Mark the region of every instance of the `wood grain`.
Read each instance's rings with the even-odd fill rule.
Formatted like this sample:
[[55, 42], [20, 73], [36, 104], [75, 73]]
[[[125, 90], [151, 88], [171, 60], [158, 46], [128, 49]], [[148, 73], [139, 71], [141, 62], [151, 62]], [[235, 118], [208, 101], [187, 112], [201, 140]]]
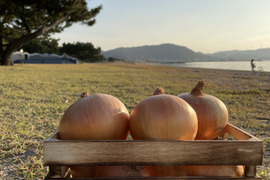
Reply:
[[253, 136], [246, 132], [238, 128], [237, 127], [230, 124], [228, 124], [225, 129], [226, 133], [230, 134], [230, 135], [239, 140], [243, 140], [256, 141], [260, 141], [259, 139], [254, 136]]
[[[178, 165], [246, 165], [246, 176], [237, 178], [211, 177], [168, 177], [158, 178], [146, 177], [118, 178], [121, 179], [190, 179], [243, 179], [261, 179], [260, 177], [256, 177], [256, 165], [261, 165], [263, 157], [263, 142], [257, 138], [230, 124], [229, 123], [225, 129], [224, 134], [229, 134], [238, 140], [205, 140], [183, 141], [139, 141], [135, 140], [109, 141], [79, 141], [59, 140], [57, 131], [44, 142], [44, 165], [52, 167], [74, 165], [128, 165], [132, 164], [141, 165], [159, 165], [163, 164]], [[57, 175], [58, 168], [54, 168], [55, 173], [52, 168], [52, 176], [48, 175], [45, 179], [54, 179], [53, 174]], [[63, 173], [58, 173], [61, 177]], [[117, 179], [115, 178], [105, 178], [108, 179]], [[91, 179], [98, 179], [96, 178], [88, 178]]]
[[262, 142], [250, 141], [217, 140], [205, 141], [197, 140], [199, 141], [58, 141], [44, 142], [44, 165], [53, 165], [57, 164], [66, 165], [97, 165], [104, 164], [111, 165], [130, 164], [135, 163], [140, 165], [161, 164], [195, 165], [258, 165], [262, 164], [263, 153]]

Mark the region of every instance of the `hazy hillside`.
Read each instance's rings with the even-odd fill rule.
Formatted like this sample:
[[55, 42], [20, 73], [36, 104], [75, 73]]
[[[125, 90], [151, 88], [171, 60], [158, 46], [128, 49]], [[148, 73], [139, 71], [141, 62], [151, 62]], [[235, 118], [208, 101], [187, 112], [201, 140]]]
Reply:
[[251, 59], [262, 60], [270, 60], [270, 48], [264, 48], [266, 49], [248, 50], [240, 50], [226, 51], [218, 52], [211, 54], [212, 56], [216, 57], [220, 57], [224, 59], [231, 60], [247, 60]]
[[103, 53], [104, 56], [108, 58], [108, 57], [112, 57], [127, 60], [134, 61], [132, 60], [141, 61], [165, 62], [183, 62], [190, 61], [209, 60], [213, 60], [213, 58], [212, 57], [201, 53], [197, 53], [185, 47], [171, 44], [160, 44], [162, 45], [145, 46], [126, 48], [119, 48], [112, 50], [104, 52]]
[[248, 60], [253, 59], [258, 60], [262, 59], [263, 60], [270, 60], [270, 48], [254, 50], [241, 50], [226, 51], [218, 52], [211, 54], [205, 54], [193, 51], [184, 46], [180, 46], [172, 44], [162, 44], [160, 45], [144, 46], [125, 48], [124, 47], [102, 52], [103, 55], [108, 58], [111, 57], [124, 60], [131, 61], [139, 61], [162, 62], [180, 62], [197, 61], [220, 60]]

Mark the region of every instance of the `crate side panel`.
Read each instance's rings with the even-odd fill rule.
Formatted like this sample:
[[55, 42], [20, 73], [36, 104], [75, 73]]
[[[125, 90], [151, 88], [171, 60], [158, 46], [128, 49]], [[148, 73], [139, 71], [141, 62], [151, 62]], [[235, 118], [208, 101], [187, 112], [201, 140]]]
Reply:
[[239, 140], [243, 140], [258, 141], [262, 141], [257, 138], [246, 132], [231, 124], [227, 124], [226, 129], [225, 127], [226, 132], [234, 137]]
[[44, 142], [44, 165], [55, 165], [59, 164], [64, 165], [99, 165], [103, 164], [108, 165], [129, 164], [134, 163], [144, 165], [151, 164], [155, 165], [162, 164], [196, 165], [258, 165], [262, 164], [263, 153], [262, 142], [250, 141], [142, 141], [81, 141], [60, 141], [56, 142]]

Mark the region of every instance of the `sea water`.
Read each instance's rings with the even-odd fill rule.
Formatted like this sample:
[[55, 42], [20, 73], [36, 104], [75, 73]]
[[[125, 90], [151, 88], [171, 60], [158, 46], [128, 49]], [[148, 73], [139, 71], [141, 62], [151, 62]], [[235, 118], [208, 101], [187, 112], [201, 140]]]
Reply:
[[[195, 62], [177, 63], [161, 63], [164, 65], [174, 66], [178, 67], [182, 67], [201, 68], [215, 69], [234, 70], [247, 71], [251, 71], [251, 68], [250, 61], [205, 61], [203, 62]], [[256, 66], [255, 70], [266, 72], [270, 72], [270, 60], [262, 60], [258, 61], [254, 61], [254, 62]]]

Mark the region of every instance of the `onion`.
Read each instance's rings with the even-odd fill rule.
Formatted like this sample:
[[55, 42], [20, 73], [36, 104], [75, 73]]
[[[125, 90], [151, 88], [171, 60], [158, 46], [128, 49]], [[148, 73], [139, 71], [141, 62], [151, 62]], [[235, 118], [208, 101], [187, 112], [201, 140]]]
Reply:
[[73, 178], [84, 178], [93, 177], [95, 172], [96, 168], [95, 166], [70, 166], [70, 168], [71, 174]]
[[144, 172], [143, 168], [139, 166], [98, 166], [96, 169], [94, 177], [143, 177], [150, 176], [146, 173], [148, 172]]
[[84, 92], [80, 94], [80, 98], [86, 97], [91, 95], [90, 94], [89, 92], [88, 92]]
[[189, 174], [190, 168], [188, 166], [168, 165], [160, 165], [156, 166], [144, 166], [144, 171], [152, 177], [171, 177], [188, 176]]
[[236, 177], [240, 177], [244, 176], [244, 166], [240, 165], [236, 166], [208, 166], [180, 166], [164, 165], [162, 166], [145, 166], [145, 172], [154, 177], [169, 177], [190, 176], [213, 176]]
[[138, 103], [132, 111], [130, 117], [130, 131], [131, 135], [134, 140], [193, 140], [195, 137], [197, 132], [198, 124], [196, 113], [190, 105], [183, 100], [175, 96], [163, 94], [151, 96]]
[[165, 92], [165, 90], [161, 87], [157, 87], [153, 94], [154, 95], [158, 95], [166, 93]]
[[[127, 138], [129, 129], [128, 125], [129, 123], [129, 115], [128, 111], [123, 103], [119, 100], [111, 95], [103, 94], [90, 95], [86, 93], [81, 94], [82, 99], [79, 100], [70, 106], [64, 114], [60, 122], [59, 127], [59, 138], [62, 140], [123, 140]], [[95, 166], [70, 166], [72, 177], [92, 177], [94, 172]]]
[[204, 81], [199, 81], [195, 87], [194, 87], [190, 93], [184, 93], [177, 96], [184, 100], [191, 105], [196, 112], [197, 113], [198, 121], [198, 131], [197, 135], [195, 139], [200, 140], [209, 140], [214, 139], [220, 135], [222, 133], [228, 122], [228, 111], [225, 105], [222, 101], [215, 97], [204, 93], [203, 90], [205, 84]]
[[86, 96], [76, 102], [69, 107], [62, 117], [59, 126], [59, 135], [60, 139], [65, 140], [122, 140], [127, 138], [128, 132], [129, 113], [125, 106], [121, 101], [114, 97], [110, 95], [104, 94], [98, 94], [94, 95]]
[[245, 175], [244, 170], [244, 166], [240, 165], [236, 166], [191, 166], [189, 170], [189, 175], [196, 176], [219, 176], [236, 177], [241, 177]]

